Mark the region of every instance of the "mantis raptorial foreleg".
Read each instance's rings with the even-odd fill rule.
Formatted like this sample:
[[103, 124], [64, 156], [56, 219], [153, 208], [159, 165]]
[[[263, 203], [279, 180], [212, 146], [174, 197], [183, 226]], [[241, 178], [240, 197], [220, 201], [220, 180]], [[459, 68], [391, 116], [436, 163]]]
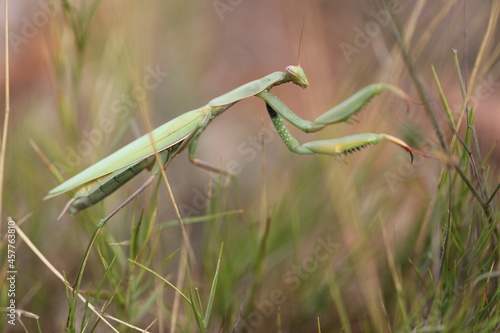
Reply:
[[283, 121], [283, 118], [299, 129], [307, 133], [317, 131], [322, 129], [328, 125], [346, 121], [362, 109], [374, 96], [379, 94], [385, 89], [392, 91], [399, 95], [406, 96], [405, 94], [391, 86], [383, 84], [376, 84], [364, 88], [340, 104], [320, 116], [314, 121], [308, 121], [299, 117], [294, 113], [276, 96], [267, 92], [263, 92], [257, 95], [265, 101], [268, 112], [275, 127], [285, 144], [291, 151], [300, 154], [324, 154], [334, 156], [354, 151], [371, 144], [376, 144], [384, 139], [394, 143], [404, 148], [410, 153], [412, 162], [413, 158], [412, 152], [428, 157], [428, 156], [410, 148], [408, 145], [398, 138], [386, 134], [364, 133], [334, 139], [314, 141], [300, 145], [298, 141], [293, 137]]
[[372, 98], [386, 90], [394, 93], [402, 98], [408, 106], [410, 100], [405, 93], [392, 85], [378, 83], [368, 86], [360, 90], [344, 101], [323, 114], [313, 121], [308, 121], [299, 117], [294, 113], [276, 96], [265, 90], [256, 96], [261, 98], [286, 120], [304, 132], [309, 133], [318, 131], [329, 125], [348, 121], [353, 116], [363, 108]]

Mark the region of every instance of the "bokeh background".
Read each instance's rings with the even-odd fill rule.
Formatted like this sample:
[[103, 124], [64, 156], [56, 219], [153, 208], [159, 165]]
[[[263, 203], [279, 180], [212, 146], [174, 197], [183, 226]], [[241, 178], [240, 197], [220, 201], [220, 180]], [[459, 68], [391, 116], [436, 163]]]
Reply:
[[[300, 142], [366, 132], [389, 133], [432, 155], [443, 156], [438, 136], [409, 70], [409, 60], [426, 92], [447, 144], [453, 138], [432, 71], [434, 66], [455, 119], [459, 119], [464, 104], [452, 51], [456, 50], [460, 71], [470, 93], [469, 105], [473, 107], [477, 142], [472, 152], [484, 177], [470, 176], [474, 185], [492, 191], [498, 183], [500, 112], [499, 26], [494, 27], [479, 64], [478, 77], [468, 86], [484, 39], [500, 2], [495, 0], [401, 1], [266, 0], [120, 1], [11, 1], [10, 5], [10, 84], [11, 112], [6, 158], [2, 221], [10, 215], [43, 255], [73, 284], [97, 222], [136, 189], [148, 177], [144, 173], [99, 204], [75, 216], [56, 219], [70, 195], [44, 201], [45, 194], [58, 184], [57, 172], [66, 179], [151, 129], [244, 83], [300, 62], [312, 85], [304, 90], [290, 84], [272, 89], [301, 118], [312, 120], [368, 84], [386, 82], [402, 88], [413, 99], [409, 111], [401, 100], [387, 92], [375, 98], [351, 123], [331, 126], [313, 135], [291, 129]], [[167, 285], [128, 262], [128, 257], [143, 263], [185, 291], [197, 287], [206, 306], [222, 242], [218, 280], [207, 332], [360, 332], [478, 330], [498, 326], [498, 306], [488, 305], [498, 299], [498, 245], [494, 236], [498, 219], [498, 195], [491, 200], [489, 216], [453, 171], [451, 159], [426, 159], [417, 155], [412, 165], [406, 152], [385, 142], [339, 159], [323, 156], [303, 156], [290, 153], [272, 127], [263, 102], [255, 97], [241, 102], [213, 121], [201, 137], [197, 156], [223, 168], [236, 165], [236, 176], [228, 183], [190, 164], [185, 153], [174, 160], [166, 172], [181, 214], [188, 221], [189, 245], [177, 224], [172, 202], [163, 183], [153, 186], [115, 216], [101, 232], [91, 250], [80, 290], [93, 304], [125, 322], [152, 332], [200, 332], [190, 307]], [[82, 304], [71, 305], [66, 287], [18, 236], [16, 246], [17, 283], [16, 292], [17, 308], [38, 315], [39, 319], [23, 316], [14, 328], [1, 316], [2, 332], [54, 332], [66, 330], [107, 332], [111, 330]], [[141, 250], [132, 258], [131, 239], [141, 218], [148, 231], [141, 235]], [[6, 273], [4, 264], [0, 281], [2, 305], [8, 303]], [[69, 309], [75, 309], [76, 327], [67, 329]], [[395, 31], [400, 31], [410, 60], [405, 59]], [[485, 231], [489, 236], [487, 244], [473, 251]], [[128, 326], [111, 321], [118, 331], [135, 331]], [[494, 277], [476, 280], [490, 269]], [[442, 275], [442, 266], [448, 267], [448, 277]], [[5, 239], [0, 252], [5, 259]], [[180, 248], [165, 265], [165, 259]]]

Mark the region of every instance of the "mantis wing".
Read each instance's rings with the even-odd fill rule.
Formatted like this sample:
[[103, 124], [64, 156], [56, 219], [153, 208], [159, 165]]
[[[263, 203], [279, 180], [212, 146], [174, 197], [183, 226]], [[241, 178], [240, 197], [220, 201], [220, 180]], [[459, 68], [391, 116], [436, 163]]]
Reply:
[[51, 190], [44, 199], [48, 199], [81, 186], [89, 182], [109, 174], [125, 167], [154, 154], [156, 150], [161, 151], [170, 147], [184, 140], [197, 131], [200, 127], [204, 127], [208, 122], [210, 113], [206, 106], [198, 109], [188, 112], [176, 118], [155, 129], [150, 133], [146, 134], [108, 156]]
[[201, 128], [205, 127], [212, 117], [211, 112], [214, 108], [221, 112], [231, 105], [242, 99], [252, 96], [262, 91], [271, 87], [281, 81], [286, 77], [286, 73], [282, 72], [276, 72], [262, 78], [243, 85], [209, 102], [208, 105], [195, 110], [190, 111], [170, 121], [127, 145], [51, 190], [44, 199], [48, 199], [81, 186], [87, 183], [126, 167], [145, 158], [154, 154], [155, 150], [162, 151], [184, 140]]

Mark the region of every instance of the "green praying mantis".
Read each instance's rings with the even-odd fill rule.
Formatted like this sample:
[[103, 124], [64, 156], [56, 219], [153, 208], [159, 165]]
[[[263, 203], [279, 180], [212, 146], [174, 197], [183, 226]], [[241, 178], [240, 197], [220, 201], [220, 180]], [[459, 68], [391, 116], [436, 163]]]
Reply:
[[112, 193], [144, 169], [151, 170], [152, 174], [145, 183], [104, 219], [107, 220], [148, 186], [174, 156], [188, 148], [189, 162], [213, 172], [224, 172], [207, 163], [196, 158], [196, 149], [199, 137], [213, 119], [238, 102], [247, 98], [255, 96], [265, 101], [268, 112], [277, 131], [289, 150], [298, 154], [324, 154], [334, 156], [349, 153], [371, 144], [376, 144], [385, 139], [403, 148], [410, 153], [412, 161], [414, 153], [428, 157], [394, 136], [383, 134], [366, 133], [326, 140], [308, 142], [301, 145], [291, 134], [284, 121], [285, 120], [302, 131], [308, 133], [319, 131], [329, 125], [347, 121], [359, 111], [375, 96], [386, 90], [398, 95], [408, 103], [409, 98], [403, 91], [392, 85], [381, 83], [367, 86], [311, 122], [301, 118], [294, 113], [276, 96], [269, 92], [273, 87], [290, 82], [304, 89], [310, 85], [301, 66], [288, 66], [284, 72], [275, 72], [254, 81], [245, 84], [223, 95], [213, 99], [206, 105], [197, 109], [184, 113], [132, 142], [98, 162], [51, 190], [45, 198], [51, 198], [80, 187], [61, 213], [61, 217], [67, 210], [72, 215], [95, 204]]

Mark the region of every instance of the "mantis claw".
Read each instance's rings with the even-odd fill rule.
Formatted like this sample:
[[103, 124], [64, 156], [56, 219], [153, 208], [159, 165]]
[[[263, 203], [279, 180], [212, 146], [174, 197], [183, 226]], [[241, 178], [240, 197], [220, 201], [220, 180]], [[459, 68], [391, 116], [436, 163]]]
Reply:
[[403, 141], [395, 137], [390, 135], [384, 134], [384, 138], [398, 145], [403, 148], [410, 154], [411, 162], [412, 164], [414, 159], [413, 153], [415, 153], [421, 156], [428, 158], [433, 158], [435, 157], [426, 154], [410, 147], [410, 146]]

